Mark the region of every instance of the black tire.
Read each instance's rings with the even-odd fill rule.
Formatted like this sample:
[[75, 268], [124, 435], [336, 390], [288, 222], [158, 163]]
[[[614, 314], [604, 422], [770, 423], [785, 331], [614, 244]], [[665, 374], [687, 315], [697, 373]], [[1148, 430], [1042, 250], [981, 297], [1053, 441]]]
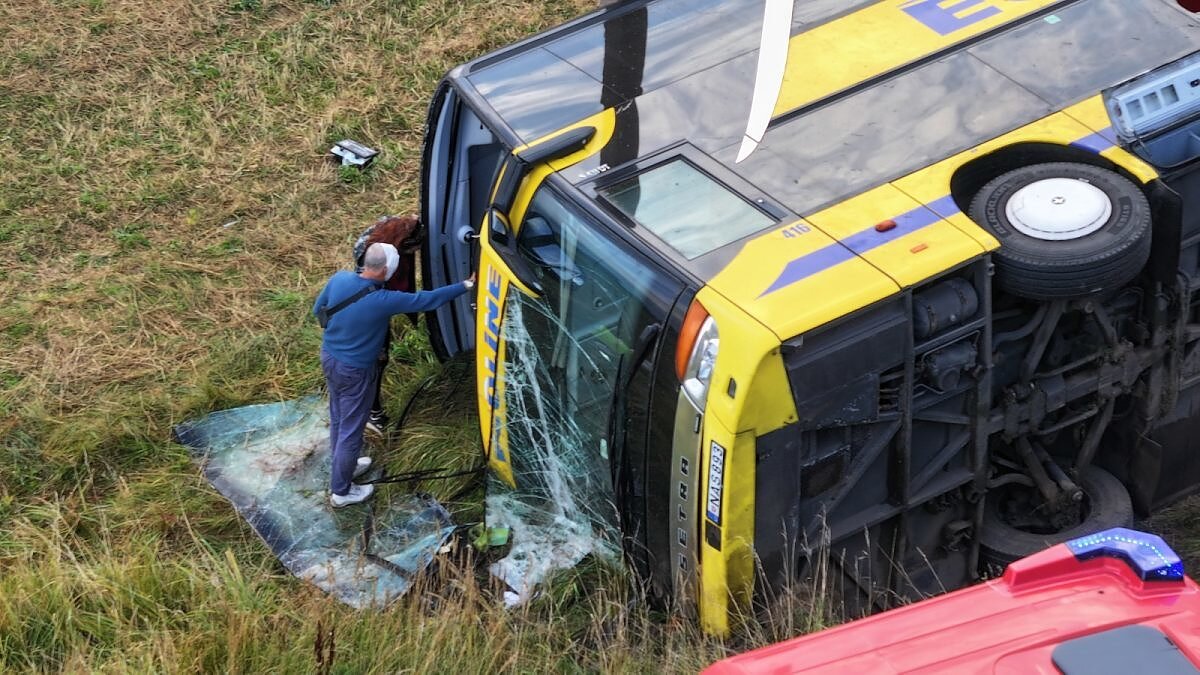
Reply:
[[[1145, 194], [1131, 181], [1112, 171], [1088, 164], [1058, 162], [1030, 165], [1007, 172], [985, 184], [973, 198], [969, 208], [969, 216], [998, 239], [1002, 247], [993, 254], [996, 262], [996, 283], [999, 288], [1020, 297], [1042, 300], [1077, 298], [1120, 287], [1136, 276], [1148, 260], [1151, 243], [1151, 209]], [[1107, 220], [1097, 230], [1074, 239], [1048, 240], [1028, 235], [1015, 228], [1006, 214], [1006, 205], [1017, 191], [1037, 181], [1052, 178], [1072, 178], [1091, 184], [1105, 193], [1111, 201], [1112, 211]]]
[[1087, 500], [1086, 515], [1079, 525], [1051, 534], [1035, 534], [1018, 529], [1008, 524], [1002, 516], [1001, 503], [1002, 494], [989, 493], [985, 500], [983, 524], [980, 539], [980, 565], [985, 574], [996, 576], [1011, 562], [1065, 541], [1114, 527], [1132, 527], [1134, 514], [1128, 491], [1114, 475], [1092, 465], [1083, 472], [1080, 483]]

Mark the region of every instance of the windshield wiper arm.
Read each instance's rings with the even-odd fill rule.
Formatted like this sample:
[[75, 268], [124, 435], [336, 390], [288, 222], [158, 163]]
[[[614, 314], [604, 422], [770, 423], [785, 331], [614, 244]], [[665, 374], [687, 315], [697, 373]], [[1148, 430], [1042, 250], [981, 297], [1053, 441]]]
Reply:
[[618, 479], [624, 460], [625, 411], [627, 398], [626, 393], [634, 377], [656, 341], [661, 329], [661, 324], [656, 323], [645, 326], [642, 330], [630, 353], [632, 357], [628, 368], [622, 371], [626, 355], [622, 355], [617, 367], [617, 386], [610, 404], [609, 413], [608, 436], [607, 440], [610, 456], [610, 467], [619, 513], [621, 510], [622, 502]]

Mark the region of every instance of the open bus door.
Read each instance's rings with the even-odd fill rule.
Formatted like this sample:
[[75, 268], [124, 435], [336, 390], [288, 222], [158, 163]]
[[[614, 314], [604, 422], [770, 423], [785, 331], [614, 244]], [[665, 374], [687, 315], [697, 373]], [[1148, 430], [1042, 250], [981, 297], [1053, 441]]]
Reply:
[[[496, 172], [508, 149], [468, 106], [463, 104], [458, 93], [444, 81], [434, 98], [427, 127], [422, 172], [422, 216], [426, 231], [422, 252], [422, 278], [425, 289], [433, 289], [465, 278], [479, 268], [477, 235], [487, 209]], [[475, 328], [474, 309], [468, 300], [458, 300], [427, 314], [431, 344], [439, 358], [446, 359], [474, 348]]]

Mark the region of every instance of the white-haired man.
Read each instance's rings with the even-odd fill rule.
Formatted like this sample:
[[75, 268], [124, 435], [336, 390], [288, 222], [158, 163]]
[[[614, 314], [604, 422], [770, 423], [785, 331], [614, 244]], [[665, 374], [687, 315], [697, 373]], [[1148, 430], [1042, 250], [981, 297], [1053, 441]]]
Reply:
[[340, 270], [330, 278], [316, 300], [312, 311], [324, 325], [321, 360], [330, 400], [331, 489], [330, 501], [334, 508], [359, 503], [371, 496], [374, 485], [359, 485], [351, 482], [370, 467], [370, 457], [360, 457], [363, 443], [363, 434], [374, 394], [378, 355], [384, 344], [391, 316], [433, 310], [463, 294], [474, 286], [475, 275], [462, 282], [431, 291], [407, 292], [383, 289], [384, 282], [394, 273], [399, 262], [399, 253], [392, 244], [376, 243], [367, 248], [360, 273]]

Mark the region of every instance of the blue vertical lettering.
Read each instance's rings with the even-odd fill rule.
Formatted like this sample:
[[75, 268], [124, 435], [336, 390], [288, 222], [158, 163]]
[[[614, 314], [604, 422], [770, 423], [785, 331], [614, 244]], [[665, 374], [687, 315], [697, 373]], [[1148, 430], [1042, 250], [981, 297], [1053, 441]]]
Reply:
[[489, 268], [488, 281], [488, 294], [498, 298], [502, 279], [500, 273], [494, 268]]
[[480, 353], [485, 363], [486, 377], [482, 384], [484, 401], [489, 409], [494, 409], [496, 404], [496, 381], [498, 350], [498, 338], [500, 318], [500, 310], [499, 297], [502, 279], [498, 271], [493, 268], [489, 269], [486, 304], [487, 309], [485, 321], [484, 342], [489, 349], [491, 353]]
[[[900, 7], [902, 10], [927, 27], [942, 35], [946, 35], [1000, 13], [1000, 9], [991, 5], [985, 0], [959, 0], [945, 7], [941, 4], [947, 0], [914, 0]], [[959, 13], [974, 7], [980, 8], [963, 16]]]
[[485, 340], [488, 346], [493, 350], [498, 350], [499, 308], [498, 302], [490, 294], [487, 298], [487, 311], [485, 331]]
[[496, 401], [495, 378], [494, 374], [496, 369], [496, 365], [494, 359], [488, 358], [486, 364], [489, 373], [493, 373], [486, 378], [484, 385], [486, 400], [489, 408], [494, 408]]
[[496, 459], [501, 462], [507, 462], [507, 458], [505, 450], [500, 440], [503, 438], [502, 433], [502, 428], [505, 423], [503, 419], [496, 419], [496, 427], [493, 431], [493, 437], [494, 441], [491, 445]]

